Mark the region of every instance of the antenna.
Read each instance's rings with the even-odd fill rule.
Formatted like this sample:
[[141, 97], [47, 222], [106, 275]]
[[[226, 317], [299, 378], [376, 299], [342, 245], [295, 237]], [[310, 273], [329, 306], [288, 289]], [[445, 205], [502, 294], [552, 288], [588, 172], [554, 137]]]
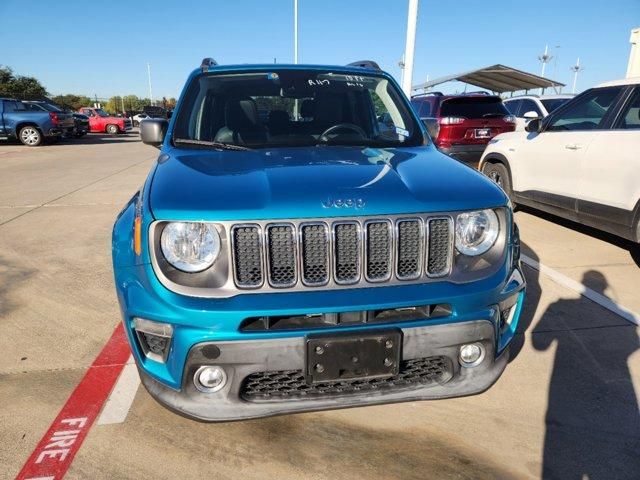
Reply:
[[538, 56], [538, 60], [542, 63], [541, 77], [545, 77], [545, 72], [546, 64], [554, 57], [548, 53], [548, 45], [545, 45], [545, 50], [543, 54]]
[[572, 93], [576, 93], [576, 87], [578, 75], [580, 72], [584, 70], [584, 67], [580, 65], [580, 59], [578, 58], [575, 66], [570, 67], [570, 70], [574, 72], [574, 79], [573, 84]]

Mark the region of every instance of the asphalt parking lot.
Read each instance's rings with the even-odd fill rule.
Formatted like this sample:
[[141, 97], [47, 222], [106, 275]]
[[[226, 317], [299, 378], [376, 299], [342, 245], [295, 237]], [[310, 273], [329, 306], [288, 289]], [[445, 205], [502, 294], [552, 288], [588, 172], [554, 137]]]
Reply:
[[[489, 478], [640, 478], [640, 344], [636, 322], [640, 322], [640, 252], [628, 242], [530, 211], [516, 213], [524, 246], [528, 295], [510, 365], [495, 386], [481, 395], [444, 401], [410, 403], [295, 415], [224, 424], [201, 424], [180, 417], [159, 406], [133, 378], [120, 383], [119, 398], [112, 394], [115, 414], [92, 425], [68, 472], [66, 478], [217, 478], [226, 479], [303, 478], [466, 479]], [[114, 217], [143, 181], [158, 151], [139, 142], [135, 134], [112, 137], [93, 134], [80, 140], [37, 148], [0, 144], [0, 429], [0, 478], [15, 478], [120, 321], [111, 268], [110, 235]]]

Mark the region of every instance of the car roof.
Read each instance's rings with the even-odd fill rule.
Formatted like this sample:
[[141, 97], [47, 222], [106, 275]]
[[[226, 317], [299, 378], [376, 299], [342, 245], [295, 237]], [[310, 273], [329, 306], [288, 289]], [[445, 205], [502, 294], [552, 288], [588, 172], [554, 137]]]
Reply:
[[[270, 63], [266, 64], [251, 64], [217, 65], [209, 67], [207, 73], [228, 72], [236, 72], [258, 70], [329, 70], [336, 72], [366, 75], [383, 76], [391, 79], [390, 75], [382, 70], [372, 68], [344, 65], [330, 65], [308, 64], [277, 64]], [[202, 73], [202, 68], [197, 68], [191, 73], [194, 75]]]
[[636, 77], [633, 77], [615, 80], [602, 83], [596, 86], [596, 88], [615, 86], [636, 85], [640, 84], [640, 76]]
[[505, 98], [502, 100], [506, 102], [509, 101], [524, 99], [536, 99], [540, 100], [553, 99], [569, 99], [575, 97], [575, 94], [550, 94], [548, 95], [520, 95], [512, 97]]

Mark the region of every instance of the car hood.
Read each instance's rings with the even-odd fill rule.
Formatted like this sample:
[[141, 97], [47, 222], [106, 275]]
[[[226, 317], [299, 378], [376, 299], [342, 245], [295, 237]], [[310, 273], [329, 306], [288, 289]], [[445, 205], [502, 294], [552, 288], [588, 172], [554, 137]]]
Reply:
[[250, 220], [441, 212], [502, 206], [508, 201], [499, 188], [478, 172], [438, 152], [432, 147], [389, 149], [332, 146], [313, 148], [283, 148], [246, 151], [216, 151], [169, 149], [159, 157], [150, 188], [149, 201], [154, 217], [167, 220]]

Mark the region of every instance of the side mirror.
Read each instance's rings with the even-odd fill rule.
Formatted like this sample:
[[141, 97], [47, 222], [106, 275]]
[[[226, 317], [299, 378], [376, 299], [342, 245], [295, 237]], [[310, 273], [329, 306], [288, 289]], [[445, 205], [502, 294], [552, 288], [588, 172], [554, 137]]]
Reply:
[[540, 118], [539, 114], [534, 111], [529, 111], [525, 113], [524, 113], [523, 117], [526, 119], [531, 119]]
[[536, 132], [534, 133], [540, 132], [541, 128], [541, 121], [539, 118], [535, 118], [531, 120], [526, 124], [525, 129], [528, 132]]
[[168, 121], [164, 119], [156, 119], [148, 118], [141, 122], [140, 123], [140, 136], [143, 143], [159, 148], [163, 142], [168, 126]]
[[434, 142], [440, 132], [439, 131], [440, 126], [436, 118], [422, 118], [421, 120], [426, 128], [429, 135]]

